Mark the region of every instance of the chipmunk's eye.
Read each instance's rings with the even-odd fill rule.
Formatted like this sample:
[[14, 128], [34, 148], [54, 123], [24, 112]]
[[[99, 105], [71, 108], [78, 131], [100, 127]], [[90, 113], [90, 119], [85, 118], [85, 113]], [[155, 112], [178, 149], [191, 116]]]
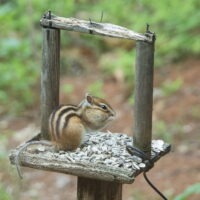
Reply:
[[105, 110], [107, 110], [107, 106], [105, 104], [101, 104], [98, 106]]

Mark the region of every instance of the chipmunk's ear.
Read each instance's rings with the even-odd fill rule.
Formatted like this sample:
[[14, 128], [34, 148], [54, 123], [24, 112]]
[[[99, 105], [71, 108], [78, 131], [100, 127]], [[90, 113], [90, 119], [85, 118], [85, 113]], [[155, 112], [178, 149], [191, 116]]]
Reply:
[[93, 104], [93, 99], [92, 95], [91, 95], [88, 93], [87, 92], [85, 96], [86, 98], [86, 99], [89, 104]]

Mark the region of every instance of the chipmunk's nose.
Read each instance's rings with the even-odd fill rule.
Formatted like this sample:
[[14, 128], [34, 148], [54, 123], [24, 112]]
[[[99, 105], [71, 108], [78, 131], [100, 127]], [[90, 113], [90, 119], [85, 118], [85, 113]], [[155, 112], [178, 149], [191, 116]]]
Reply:
[[112, 111], [110, 115], [111, 118], [114, 119], [116, 118], [116, 112], [114, 111]]

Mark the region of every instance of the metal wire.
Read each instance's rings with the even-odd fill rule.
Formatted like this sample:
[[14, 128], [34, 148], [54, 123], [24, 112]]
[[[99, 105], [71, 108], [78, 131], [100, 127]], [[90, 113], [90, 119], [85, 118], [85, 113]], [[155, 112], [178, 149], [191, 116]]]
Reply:
[[148, 161], [146, 162], [145, 162], [147, 167], [143, 173], [144, 178], [146, 181], [156, 193], [161, 197], [163, 198], [161, 199], [168, 200], [156, 187], [148, 178], [146, 174], [146, 172], [150, 170], [154, 165], [153, 160], [149, 159], [149, 157], [140, 149], [136, 147], [129, 145], [127, 145], [126, 148], [128, 152], [132, 155], [135, 155], [141, 157], [143, 161]]
[[145, 171], [144, 173], [143, 171], [143, 175], [147, 183], [153, 188], [155, 192], [161, 196], [164, 200], [169, 200], [157, 189], [159, 188], [156, 188], [153, 184], [148, 178]]

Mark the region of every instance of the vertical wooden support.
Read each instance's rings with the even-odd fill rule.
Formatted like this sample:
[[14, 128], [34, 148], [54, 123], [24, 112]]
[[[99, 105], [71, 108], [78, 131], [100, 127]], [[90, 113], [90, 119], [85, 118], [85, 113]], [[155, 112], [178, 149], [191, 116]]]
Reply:
[[77, 189], [77, 199], [80, 200], [121, 200], [122, 198], [122, 184], [113, 182], [111, 182], [96, 180], [85, 178], [80, 178], [79, 176], [78, 180]]
[[134, 142], [134, 146], [135, 146], [142, 150], [148, 155], [150, 156], [151, 151], [152, 129], [152, 115], [153, 93], [153, 83], [154, 61], [154, 41], [151, 43], [142, 41], [138, 41], [136, 47], [136, 56], [135, 79], [135, 97], [134, 116], [135, 122], [133, 138]]
[[43, 55], [42, 53], [43, 58], [43, 62], [41, 76], [41, 129], [42, 137], [45, 139], [49, 139], [48, 132], [48, 118], [53, 109], [59, 104], [59, 84], [60, 62], [60, 30], [58, 29], [47, 28], [43, 28]]

